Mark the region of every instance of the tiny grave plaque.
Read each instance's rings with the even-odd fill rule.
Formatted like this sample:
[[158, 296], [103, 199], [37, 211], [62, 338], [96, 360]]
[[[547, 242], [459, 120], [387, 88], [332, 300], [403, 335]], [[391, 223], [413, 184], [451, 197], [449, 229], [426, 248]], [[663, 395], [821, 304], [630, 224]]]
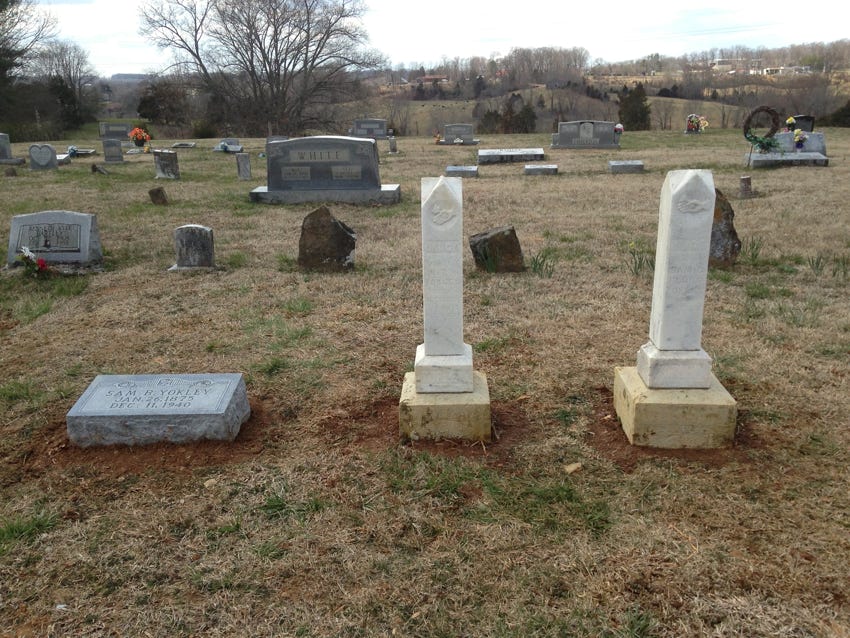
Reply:
[[215, 373], [210, 374], [140, 375], [98, 375], [66, 415], [68, 436], [73, 444], [83, 447], [102, 445], [142, 445], [160, 442], [183, 443], [202, 440], [235, 440], [241, 426], [251, 415], [244, 379], [240, 373]]

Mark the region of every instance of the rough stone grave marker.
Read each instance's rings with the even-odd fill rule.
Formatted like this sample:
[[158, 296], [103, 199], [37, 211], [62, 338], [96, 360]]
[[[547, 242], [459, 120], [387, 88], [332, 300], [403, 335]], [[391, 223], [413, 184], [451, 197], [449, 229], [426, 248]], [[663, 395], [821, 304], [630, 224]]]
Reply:
[[297, 263], [302, 269], [326, 272], [343, 272], [352, 270], [355, 265], [356, 233], [352, 228], [334, 217], [326, 207], [322, 206], [308, 214], [302, 222]]
[[85, 266], [100, 263], [103, 257], [101, 244], [95, 215], [77, 212], [60, 210], [52, 210], [14, 216], [11, 221], [11, 229], [6, 262], [10, 265], [16, 264], [16, 258], [24, 246], [49, 263], [77, 264]]
[[48, 144], [32, 144], [29, 148], [30, 168], [33, 170], [49, 170], [58, 168], [58, 157], [55, 148]]
[[628, 439], [633, 444], [666, 448], [704, 448], [719, 447], [732, 443], [737, 412], [736, 402], [711, 372], [711, 357], [701, 347], [702, 321], [715, 201], [715, 191], [710, 170], [681, 170], [668, 173], [661, 194], [654, 280], [649, 334], [650, 340], [639, 349], [635, 368], [615, 368], [614, 405]]
[[104, 162], [111, 163], [123, 162], [124, 160], [122, 148], [120, 140], [112, 139], [104, 139], [102, 141], [104, 157]]
[[136, 375], [98, 375], [66, 415], [67, 432], [72, 443], [82, 447], [105, 445], [144, 445], [159, 442], [185, 443], [202, 440], [234, 441], [241, 426], [251, 416], [244, 379], [240, 373], [220, 373], [215, 374]]
[[422, 178], [422, 202], [421, 206], [422, 238], [424, 342], [417, 347], [413, 371], [405, 375], [399, 406], [400, 434], [407, 439], [430, 438], [460, 438], [476, 440], [489, 440], [491, 435], [489, 391], [486, 376], [473, 370], [472, 347], [463, 341], [463, 278], [462, 257], [463, 249], [462, 178]]
[[594, 121], [581, 121], [559, 122], [558, 127], [558, 132], [552, 135], [552, 148], [591, 149], [619, 149], [619, 139], [620, 133], [615, 130], [615, 123], [607, 121]]
[[213, 232], [211, 228], [196, 224], [189, 224], [178, 227], [174, 232], [174, 238], [176, 262], [168, 271], [201, 270], [210, 270], [215, 268], [214, 245]]
[[252, 178], [252, 174], [250, 160], [250, 155], [247, 153], [241, 152], [235, 154], [236, 158], [237, 170], [238, 178], [241, 180], [249, 180]]
[[156, 179], [180, 179], [179, 165], [177, 152], [166, 150], [156, 150], [153, 152], [156, 172]]
[[362, 204], [374, 203], [387, 204], [397, 203], [401, 198], [400, 184], [381, 185], [380, 179], [377, 144], [374, 140], [342, 136], [314, 136], [267, 143], [268, 186], [256, 187], [250, 194], [251, 201], [269, 203], [339, 202]]

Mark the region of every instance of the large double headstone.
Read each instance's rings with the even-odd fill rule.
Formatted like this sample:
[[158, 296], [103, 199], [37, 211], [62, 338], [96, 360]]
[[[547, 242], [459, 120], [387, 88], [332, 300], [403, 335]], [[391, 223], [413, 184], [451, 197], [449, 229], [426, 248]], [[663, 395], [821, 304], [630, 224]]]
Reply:
[[267, 186], [255, 188], [250, 194], [251, 201], [269, 203], [339, 202], [359, 204], [377, 203], [390, 204], [400, 201], [400, 184], [382, 185], [380, 180], [377, 144], [371, 139], [341, 136], [315, 136], [267, 142]]
[[639, 349], [636, 368], [615, 368], [614, 405], [628, 439], [632, 444], [668, 448], [703, 448], [718, 447], [731, 443], [734, 434], [737, 404], [712, 373], [710, 356], [701, 348], [702, 321], [715, 205], [715, 190], [710, 170], [681, 170], [668, 172], [661, 195], [649, 334], [650, 340]]
[[558, 132], [552, 135], [552, 148], [585, 149], [619, 149], [619, 134], [615, 129], [615, 123], [607, 121], [581, 121], [559, 122], [558, 127]]
[[52, 210], [14, 216], [11, 221], [11, 229], [7, 257], [7, 264], [15, 265], [17, 256], [25, 246], [39, 257], [50, 263], [72, 264], [86, 266], [100, 263], [103, 257], [102, 248], [95, 215], [77, 212], [60, 210]]
[[472, 369], [472, 347], [463, 340], [463, 237], [462, 178], [422, 178], [422, 199], [421, 203], [424, 342], [417, 347], [413, 371], [405, 375], [399, 406], [400, 434], [405, 439], [434, 438], [460, 438], [476, 440], [489, 440], [491, 435], [489, 391], [486, 376]]
[[388, 135], [387, 120], [376, 118], [365, 118], [355, 120], [350, 134], [355, 137], [361, 137], [375, 139], [386, 139]]
[[448, 124], [444, 125], [444, 130], [442, 138], [437, 143], [441, 145], [476, 145], [480, 141], [474, 138], [474, 129], [472, 124], [462, 124]]

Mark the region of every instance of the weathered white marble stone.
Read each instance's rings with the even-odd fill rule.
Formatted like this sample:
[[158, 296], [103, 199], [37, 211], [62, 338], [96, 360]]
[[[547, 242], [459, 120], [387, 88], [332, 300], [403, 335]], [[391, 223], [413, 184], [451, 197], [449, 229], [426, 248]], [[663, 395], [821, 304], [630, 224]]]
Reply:
[[463, 342], [463, 267], [462, 178], [450, 177], [421, 179], [422, 197], [421, 209], [423, 277], [424, 344], [417, 348], [415, 367], [417, 392], [471, 392], [473, 388], [471, 347]]
[[661, 194], [653, 292], [649, 334], [650, 343], [641, 348], [638, 357], [638, 371], [649, 388], [706, 388], [710, 382], [710, 359], [700, 346], [711, 231], [714, 211], [715, 191], [711, 172], [706, 170], [679, 170], [668, 172]]

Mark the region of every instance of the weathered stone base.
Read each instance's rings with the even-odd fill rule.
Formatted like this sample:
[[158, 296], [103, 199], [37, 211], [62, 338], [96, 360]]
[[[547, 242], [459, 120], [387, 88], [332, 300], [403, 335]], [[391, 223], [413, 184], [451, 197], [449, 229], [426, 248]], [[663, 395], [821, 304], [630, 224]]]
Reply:
[[489, 441], [491, 437], [491, 420], [489, 390], [486, 375], [480, 372], [474, 372], [474, 386], [472, 392], [456, 393], [416, 393], [416, 372], [406, 373], [399, 403], [399, 430], [402, 438], [411, 440], [426, 439], [463, 439], [477, 441]]
[[647, 387], [634, 367], [616, 367], [614, 382], [614, 406], [624, 431], [630, 443], [634, 445], [670, 449], [693, 448], [716, 448], [730, 445], [734, 438], [738, 404], [713, 375], [711, 386], [707, 389], [651, 389]]
[[659, 350], [651, 341], [640, 347], [637, 356], [637, 371], [646, 385], [655, 389], [672, 389], [695, 388], [706, 389], [711, 386], [713, 376], [711, 371], [712, 361], [709, 355], [703, 350]]
[[644, 163], [640, 160], [620, 160], [622, 161], [613, 160], [608, 162], [608, 168], [610, 173], [615, 174], [619, 174], [640, 173], [644, 172]]
[[828, 166], [829, 160], [826, 156], [818, 152], [777, 152], [773, 153], [753, 153], [747, 156], [748, 160], [747, 166], [753, 168], [760, 168], [782, 166]]
[[472, 353], [471, 345], [463, 343], [463, 354], [430, 356], [425, 354], [425, 347], [423, 343], [417, 346], [414, 365], [414, 372], [416, 376], [416, 390], [420, 393], [468, 393], [474, 391], [474, 377]]
[[558, 175], [558, 165], [524, 165], [524, 175]]
[[400, 184], [383, 184], [379, 190], [375, 189], [303, 190], [269, 191], [267, 186], [257, 187], [250, 192], [250, 201], [272, 204], [292, 204], [316, 202], [338, 202], [356, 204], [395, 204], [401, 200]]
[[478, 165], [450, 165], [446, 167], [445, 176], [450, 177], [473, 177], [475, 178], [479, 177]]

